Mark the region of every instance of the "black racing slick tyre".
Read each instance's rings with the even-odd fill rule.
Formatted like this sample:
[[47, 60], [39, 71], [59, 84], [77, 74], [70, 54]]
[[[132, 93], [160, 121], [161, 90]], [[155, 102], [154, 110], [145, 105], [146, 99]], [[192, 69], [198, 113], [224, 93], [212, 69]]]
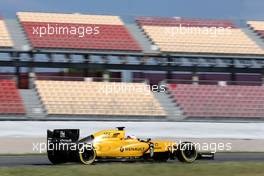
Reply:
[[79, 154], [80, 162], [83, 164], [88, 165], [94, 163], [94, 162], [96, 158], [96, 152], [93, 148], [87, 149], [85, 148], [81, 150], [80, 149]]
[[63, 160], [63, 155], [62, 157], [58, 151], [48, 151], [47, 153], [49, 161], [53, 164], [61, 164], [66, 162], [64, 158]]
[[193, 162], [197, 159], [198, 153], [196, 149], [194, 144], [190, 142], [182, 142], [184, 143], [180, 143], [177, 150], [177, 157], [179, 161], [187, 163], [191, 163]]

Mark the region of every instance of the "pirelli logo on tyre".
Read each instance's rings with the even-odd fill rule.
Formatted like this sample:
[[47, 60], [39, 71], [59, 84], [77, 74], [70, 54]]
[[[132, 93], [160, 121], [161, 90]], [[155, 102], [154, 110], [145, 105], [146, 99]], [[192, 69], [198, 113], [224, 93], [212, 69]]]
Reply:
[[143, 151], [146, 149], [143, 147], [120, 147], [120, 152], [133, 151]]

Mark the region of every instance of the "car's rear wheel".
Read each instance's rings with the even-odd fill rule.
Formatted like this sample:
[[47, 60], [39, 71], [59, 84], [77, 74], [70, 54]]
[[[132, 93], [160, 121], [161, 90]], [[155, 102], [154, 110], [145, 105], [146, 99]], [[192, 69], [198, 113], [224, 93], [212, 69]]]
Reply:
[[59, 151], [49, 151], [47, 152], [49, 161], [53, 164], [61, 164], [66, 162], [66, 161], [63, 157], [63, 155], [62, 157]]
[[83, 164], [87, 165], [91, 164], [95, 161], [96, 157], [96, 151], [92, 148], [88, 149], [84, 149], [80, 151], [79, 152], [80, 162]]
[[182, 142], [184, 143], [180, 143], [177, 150], [177, 156], [178, 160], [182, 162], [191, 163], [195, 161], [198, 155], [198, 153], [196, 149], [194, 144], [190, 142]]

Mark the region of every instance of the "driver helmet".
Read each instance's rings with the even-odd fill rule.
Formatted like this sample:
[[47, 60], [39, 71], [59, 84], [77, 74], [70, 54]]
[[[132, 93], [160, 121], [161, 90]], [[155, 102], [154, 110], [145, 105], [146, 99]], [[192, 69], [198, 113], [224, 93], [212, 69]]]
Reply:
[[131, 135], [126, 137], [129, 139], [137, 139], [137, 137], [133, 135]]

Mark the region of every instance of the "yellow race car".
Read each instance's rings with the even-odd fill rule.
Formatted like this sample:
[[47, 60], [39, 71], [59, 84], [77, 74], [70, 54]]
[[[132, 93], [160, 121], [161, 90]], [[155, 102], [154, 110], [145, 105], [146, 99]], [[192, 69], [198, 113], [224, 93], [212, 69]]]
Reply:
[[214, 159], [214, 153], [209, 152], [207, 153], [201, 153], [197, 151], [194, 144], [190, 142], [183, 142], [179, 144], [173, 141], [157, 140], [147, 139], [145, 140], [137, 138], [133, 136], [126, 136], [124, 127], [117, 127], [117, 129], [107, 130], [103, 130], [90, 135], [82, 139], [79, 139], [79, 129], [57, 129], [52, 131], [48, 130], [47, 133], [47, 154], [49, 159], [53, 164], [57, 164], [69, 162], [80, 162], [83, 164], [91, 164], [98, 160], [117, 159], [137, 160], [150, 161], [164, 161], [177, 159], [182, 162], [191, 163], [198, 159]]

